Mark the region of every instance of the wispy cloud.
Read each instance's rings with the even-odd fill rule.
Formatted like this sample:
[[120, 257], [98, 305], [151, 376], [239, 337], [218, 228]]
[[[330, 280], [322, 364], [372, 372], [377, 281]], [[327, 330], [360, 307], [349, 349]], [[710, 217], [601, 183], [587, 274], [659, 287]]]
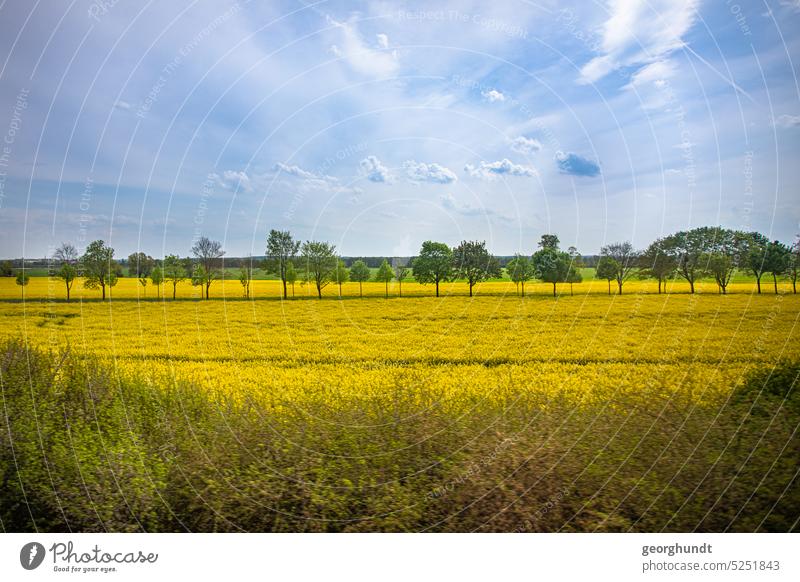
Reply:
[[774, 126], [784, 128], [784, 129], [800, 127], [800, 115], [791, 115], [785, 114], [777, 117], [774, 121]]
[[[329, 17], [328, 21], [341, 31], [341, 45], [333, 45], [330, 50], [337, 56], [342, 57], [353, 70], [358, 73], [371, 76], [389, 76], [396, 72], [398, 65], [398, 57], [396, 52], [388, 52], [371, 48], [362, 38], [354, 22], [339, 22]], [[378, 48], [388, 48], [388, 35], [378, 35]], [[386, 47], [381, 46], [382, 41], [386, 42]]]
[[696, 19], [699, 0], [611, 0], [609, 4], [610, 15], [603, 26], [601, 49], [602, 54], [596, 56], [583, 66], [579, 80], [583, 83], [594, 83], [620, 67], [630, 66], [634, 67], [661, 60], [670, 53], [684, 46], [683, 36], [689, 31]]
[[538, 175], [534, 167], [513, 163], [509, 159], [505, 158], [499, 161], [491, 162], [482, 161], [476, 166], [469, 164], [465, 165], [464, 170], [472, 177], [487, 180], [492, 180], [504, 176], [509, 176], [532, 177]]

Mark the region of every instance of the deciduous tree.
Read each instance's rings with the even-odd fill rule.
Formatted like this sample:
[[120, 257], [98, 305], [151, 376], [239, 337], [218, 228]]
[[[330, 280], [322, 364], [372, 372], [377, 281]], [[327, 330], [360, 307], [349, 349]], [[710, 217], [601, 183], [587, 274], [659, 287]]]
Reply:
[[371, 272], [369, 268], [363, 260], [357, 260], [352, 265], [350, 269], [350, 278], [353, 282], [357, 282], [359, 286], [360, 297], [363, 297], [363, 291], [362, 289], [363, 283], [369, 280], [371, 276]]
[[501, 275], [501, 271], [498, 260], [487, 251], [485, 241], [462, 241], [453, 251], [453, 259], [454, 277], [467, 280], [469, 287], [469, 296], [473, 297], [473, 288], [476, 284]]
[[81, 265], [84, 272], [84, 286], [88, 289], [93, 289], [100, 288], [102, 292], [102, 300], [106, 299], [106, 287], [109, 287], [116, 283], [117, 277], [115, 272], [113, 259], [114, 253], [114, 249], [107, 246], [103, 240], [95, 240], [88, 245], [84, 254], [81, 260]]
[[390, 265], [386, 259], [384, 259], [376, 272], [375, 277], [376, 281], [383, 282], [385, 283], [385, 297], [388, 298], [388, 285], [394, 277], [394, 272]]
[[289, 231], [279, 231], [274, 229], [268, 234], [266, 251], [267, 259], [267, 269], [278, 276], [282, 282], [284, 299], [288, 298], [287, 291], [287, 285], [289, 282], [287, 278], [287, 272], [288, 266], [296, 257], [301, 245], [300, 241], [295, 241]]
[[429, 241], [425, 241], [422, 245], [419, 256], [414, 259], [412, 264], [413, 276], [421, 284], [434, 283], [436, 297], [439, 297], [439, 287], [440, 283], [451, 279], [453, 267], [453, 253], [449, 246], [444, 243]]
[[318, 299], [322, 297], [322, 289], [328, 285], [332, 279], [333, 271], [337, 268], [338, 262], [338, 258], [335, 252], [335, 246], [326, 242], [312, 241], [306, 241], [302, 246], [302, 259], [306, 280], [314, 283], [318, 294]]

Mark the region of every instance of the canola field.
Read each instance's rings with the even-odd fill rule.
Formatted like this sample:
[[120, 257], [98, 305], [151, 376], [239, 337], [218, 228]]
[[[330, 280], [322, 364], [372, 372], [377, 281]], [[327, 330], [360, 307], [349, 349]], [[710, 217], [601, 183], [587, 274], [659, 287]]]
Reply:
[[[529, 285], [525, 299], [516, 295], [512, 283], [483, 284], [475, 298], [463, 297], [465, 284], [446, 285], [440, 298], [431, 297], [431, 288], [405, 283], [406, 297], [377, 298], [385, 292], [383, 284], [365, 284], [367, 298], [279, 301], [153, 301], [119, 300], [132, 289], [122, 285], [116, 298], [106, 302], [47, 303], [32, 299], [45, 280], [31, 284], [25, 304], [0, 302], [0, 340], [20, 338], [34, 346], [59, 350], [65, 348], [110, 362], [119, 373], [158, 384], [179, 379], [250, 398], [331, 398], [333, 402], [378, 396], [399, 386], [423, 384], [432, 398], [491, 398], [524, 390], [568, 393], [577, 400], [652, 384], [667, 392], [686, 389], [699, 398], [721, 396], [751, 369], [772, 365], [780, 359], [800, 359], [798, 296], [745, 293], [748, 284], [724, 297], [703, 287], [699, 294], [649, 294], [651, 283], [629, 282], [624, 295], [610, 297], [587, 284], [576, 294], [553, 300], [546, 286]], [[253, 294], [279, 296], [278, 282], [263, 281]]]
[[[121, 281], [110, 301], [84, 300], [46, 301], [47, 279], [30, 283], [25, 301], [0, 301], [3, 389], [9, 428], [4, 466], [27, 483], [26, 499], [38, 499], [37, 509], [15, 514], [17, 505], [0, 506], [0, 518], [22, 529], [101, 531], [594, 531], [789, 531], [797, 527], [800, 401], [795, 386], [800, 356], [800, 300], [790, 292], [755, 294], [751, 283], [738, 283], [725, 297], [705, 282], [694, 296], [675, 283], [670, 294], [657, 295], [653, 282], [629, 282], [622, 296], [608, 296], [605, 281], [584, 283], [553, 300], [550, 285], [528, 285], [523, 299], [509, 282], [485, 283], [471, 300], [463, 283], [447, 284], [438, 300], [430, 288], [404, 282], [402, 298], [383, 299], [383, 284], [365, 284], [365, 299], [357, 298], [357, 284], [348, 284], [346, 298], [338, 301], [334, 285], [327, 288], [325, 299], [280, 300], [277, 282], [253, 282], [254, 301], [242, 300], [238, 281], [229, 300], [188, 300], [193, 288], [181, 286], [179, 301], [136, 300], [134, 281]], [[14, 479], [6, 479], [5, 499], [23, 499]], [[51, 476], [42, 472], [52, 463], [73, 468]], [[5, 280], [3, 298], [14, 294]]]

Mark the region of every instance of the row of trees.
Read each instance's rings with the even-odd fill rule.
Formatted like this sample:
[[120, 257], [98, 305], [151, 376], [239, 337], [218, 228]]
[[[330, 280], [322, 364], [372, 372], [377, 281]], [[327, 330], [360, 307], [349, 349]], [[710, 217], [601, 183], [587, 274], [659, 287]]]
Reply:
[[[686, 279], [693, 294], [696, 281], [704, 277], [713, 277], [723, 295], [737, 270], [753, 275], [760, 294], [762, 277], [771, 274], [776, 294], [778, 277], [788, 277], [795, 293], [800, 255], [800, 238], [791, 247], [755, 232], [748, 233], [717, 227], [704, 227], [676, 233], [658, 240], [642, 251], [636, 251], [629, 241], [603, 246], [594, 277], [607, 280], [610, 294], [612, 282], [616, 282], [618, 292], [622, 295], [624, 284], [632, 277], [657, 279], [659, 293], [666, 289], [666, 281], [675, 277]], [[250, 284], [257, 267], [280, 278], [285, 299], [298, 281], [314, 286], [320, 299], [324, 288], [330, 284], [338, 285], [340, 298], [343, 284], [349, 281], [358, 282], [361, 295], [363, 283], [372, 280], [384, 283], [387, 297], [389, 282], [398, 280], [402, 296], [402, 283], [410, 274], [419, 283], [433, 285], [438, 298], [441, 283], [465, 279], [472, 297], [475, 284], [503, 275], [499, 260], [488, 251], [484, 241], [463, 241], [453, 248], [442, 242], [424, 241], [418, 255], [408, 263], [382, 261], [374, 274], [364, 260], [357, 260], [348, 268], [338, 255], [335, 246], [323, 241], [298, 241], [287, 231], [271, 230], [267, 236], [265, 261], [255, 264], [251, 258], [242, 262], [238, 276], [245, 297], [250, 297]], [[190, 258], [169, 255], [159, 261], [141, 252], [131, 254], [127, 259], [129, 276], [137, 278], [145, 294], [148, 285], [153, 284], [160, 298], [162, 284], [171, 285], [174, 300], [178, 283], [188, 280], [208, 299], [213, 282], [229, 275], [223, 268], [224, 251], [220, 242], [201, 237], [192, 245]], [[559, 283], [575, 284], [582, 281], [582, 258], [575, 246], [561, 251], [557, 235], [547, 234], [542, 236], [533, 255], [516, 254], [506, 265], [507, 274], [524, 296], [526, 283], [534, 279], [552, 284], [554, 297]], [[54, 274], [65, 283], [67, 301], [75, 280], [81, 276], [87, 289], [100, 289], [104, 300], [122, 275], [122, 267], [114, 258], [114, 249], [99, 240], [89, 244], [81, 256], [72, 244], [61, 244], [52, 257], [58, 267]], [[16, 283], [24, 287], [28, 281], [24, 271]]]
[[778, 278], [787, 277], [791, 282], [795, 294], [800, 260], [800, 238], [791, 246], [769, 239], [759, 232], [745, 232], [717, 227], [702, 227], [678, 232], [655, 241], [645, 251], [637, 252], [629, 242], [617, 243], [603, 247], [596, 271], [596, 277], [609, 280], [609, 294], [611, 281], [616, 281], [621, 295], [624, 282], [633, 276], [657, 278], [659, 294], [666, 288], [666, 281], [677, 276], [689, 282], [691, 294], [695, 292], [695, 283], [702, 278], [709, 277], [714, 279], [721, 294], [725, 294], [736, 271], [755, 276], [758, 294], [762, 292], [761, 282], [764, 275], [771, 274], [776, 294]]

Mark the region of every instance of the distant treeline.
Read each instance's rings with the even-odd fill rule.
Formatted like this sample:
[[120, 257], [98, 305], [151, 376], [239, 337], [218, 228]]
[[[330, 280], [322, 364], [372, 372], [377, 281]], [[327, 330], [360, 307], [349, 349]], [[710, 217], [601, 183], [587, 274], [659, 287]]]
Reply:
[[[463, 241], [453, 248], [444, 242], [425, 241], [415, 257], [339, 257], [335, 246], [325, 241], [297, 241], [289, 231], [272, 230], [267, 234], [265, 256], [227, 259], [221, 243], [202, 236], [196, 240], [188, 257], [169, 255], [157, 259], [138, 251], [119, 261], [114, 258], [115, 251], [100, 239], [90, 243], [82, 255], [71, 243], [63, 243], [46, 262], [47, 273], [64, 281], [68, 301], [74, 280], [82, 277], [86, 288], [101, 290], [104, 300], [107, 287], [113, 287], [121, 276], [137, 277], [142, 286], [155, 285], [160, 296], [162, 284], [172, 285], [172, 297], [175, 298], [177, 284], [185, 280], [202, 289], [207, 299], [214, 280], [235, 277], [241, 282], [245, 298], [250, 296], [250, 283], [256, 270], [262, 270], [281, 279], [284, 299], [289, 297], [288, 289], [300, 281], [314, 286], [320, 299], [323, 289], [331, 283], [338, 285], [340, 297], [343, 283], [376, 281], [385, 283], [387, 297], [389, 281], [398, 280], [402, 296], [402, 282], [412, 276], [419, 284], [432, 284], [438, 298], [440, 283], [456, 280], [467, 281], [471, 297], [475, 284], [507, 275], [524, 295], [526, 281], [537, 280], [552, 284], [555, 297], [558, 284], [582, 282], [582, 267], [594, 267], [596, 278], [606, 280], [610, 294], [613, 281], [621, 295], [625, 282], [632, 277], [657, 279], [660, 294], [668, 279], [679, 278], [689, 283], [691, 293], [695, 293], [695, 282], [706, 277], [712, 277], [723, 295], [737, 270], [752, 275], [756, 281], [759, 294], [764, 275], [771, 277], [776, 294], [779, 279], [790, 280], [795, 294], [800, 257], [800, 236], [791, 244], [771, 240], [761, 233], [737, 231], [720, 227], [702, 227], [675, 233], [654, 241], [645, 249], [637, 251], [628, 240], [603, 246], [599, 256], [583, 257], [575, 246], [562, 251], [558, 235], [543, 234], [533, 254], [515, 254], [512, 258], [491, 255], [484, 241]], [[16, 268], [17, 283], [24, 288], [29, 279], [30, 262]], [[0, 265], [0, 274], [11, 276], [15, 274], [14, 262], [6, 261]], [[227, 272], [228, 267], [239, 269], [234, 273]]]

